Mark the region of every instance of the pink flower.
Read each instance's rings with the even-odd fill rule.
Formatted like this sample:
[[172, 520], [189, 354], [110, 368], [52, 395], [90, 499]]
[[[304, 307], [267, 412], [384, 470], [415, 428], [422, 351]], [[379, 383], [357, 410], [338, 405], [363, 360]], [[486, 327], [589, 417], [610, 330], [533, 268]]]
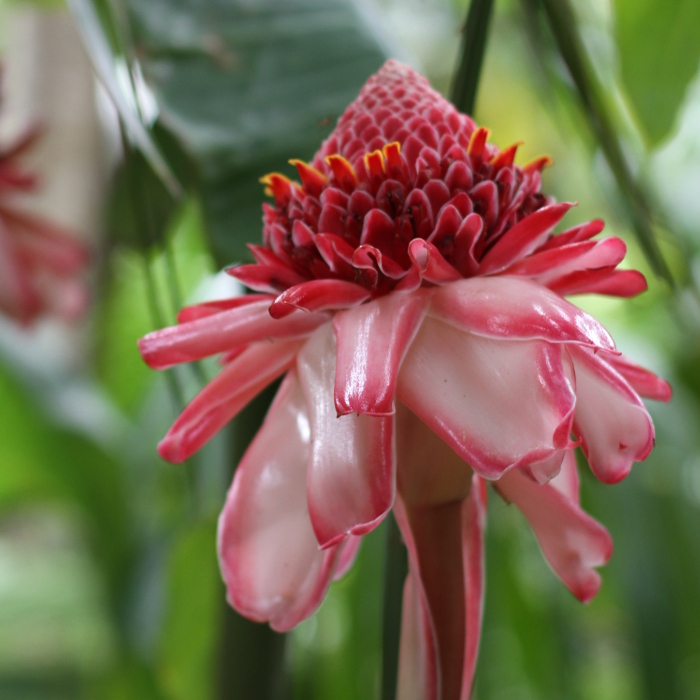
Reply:
[[501, 151], [487, 143], [488, 132], [455, 109], [409, 68], [390, 60], [365, 86], [310, 164], [295, 161], [301, 185], [275, 172], [262, 179], [276, 203], [264, 206], [264, 246], [250, 246], [256, 262], [229, 271], [259, 294], [189, 307], [180, 312], [180, 325], [151, 333], [139, 342], [148, 365], [160, 369], [221, 353], [225, 368], [186, 408], [158, 447], [163, 458], [178, 462], [195, 452], [272, 380], [285, 376], [264, 423], [238, 468], [219, 523], [219, 557], [230, 603], [244, 615], [286, 631], [316, 610], [332, 581], [350, 567], [362, 536], [377, 526], [392, 507], [409, 551], [409, 575], [405, 586], [399, 686], [399, 697], [467, 699], [471, 687], [480, 633], [483, 592], [483, 542], [487, 481], [529, 519], [548, 563], [577, 598], [588, 602], [601, 585], [595, 568], [607, 562], [613, 545], [607, 531], [580, 509], [574, 447], [580, 443], [595, 475], [606, 484], [619, 481], [652, 449], [655, 429], [639, 395], [668, 401], [671, 389], [664, 381], [621, 356], [603, 325], [563, 297], [582, 292], [632, 296], [647, 288], [640, 272], [616, 269], [627, 251], [619, 238], [592, 239], [604, 226], [597, 220], [555, 235], [551, 232], [572, 205], [555, 203], [540, 193], [543, 158], [523, 167], [514, 165], [516, 146]]
[[39, 129], [31, 128], [13, 144], [5, 148], [0, 147], [0, 311], [7, 313], [21, 323], [29, 324], [41, 315], [52, 314], [71, 320], [82, 314], [86, 307], [88, 299], [86, 287], [78, 277], [88, 263], [88, 252], [84, 244], [75, 239], [72, 234], [44, 219], [24, 212], [12, 203], [13, 195], [18, 192], [35, 190], [37, 183], [36, 176], [23, 170], [18, 161], [34, 144], [41, 134]]

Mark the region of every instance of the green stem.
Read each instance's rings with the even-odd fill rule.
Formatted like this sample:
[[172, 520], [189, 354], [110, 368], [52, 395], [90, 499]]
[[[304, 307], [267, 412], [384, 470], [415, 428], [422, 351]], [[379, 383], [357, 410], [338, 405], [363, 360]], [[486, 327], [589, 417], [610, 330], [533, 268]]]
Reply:
[[620, 141], [608, 110], [603, 88], [598, 81], [577, 29], [574, 13], [568, 0], [540, 0], [543, 9], [560, 54], [576, 87], [591, 128], [599, 143], [621, 192], [626, 209], [643, 251], [653, 270], [675, 289], [675, 281], [656, 241], [646, 196], [637, 182], [624, 156]]
[[451, 100], [459, 111], [469, 114], [473, 113], [481, 70], [486, 47], [489, 26], [493, 8], [494, 0], [471, 0], [463, 32], [463, 37], [459, 59], [451, 91]]
[[402, 540], [400, 532], [392, 513], [386, 519], [385, 567], [383, 596], [382, 659], [382, 675], [381, 696], [382, 700], [395, 700], [396, 696], [403, 590], [408, 570], [407, 552]]

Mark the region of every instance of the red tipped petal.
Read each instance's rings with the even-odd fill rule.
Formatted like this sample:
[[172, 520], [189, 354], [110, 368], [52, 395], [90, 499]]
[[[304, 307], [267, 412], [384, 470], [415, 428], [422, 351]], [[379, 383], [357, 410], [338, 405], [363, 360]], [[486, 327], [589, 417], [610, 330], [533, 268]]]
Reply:
[[507, 342], [485, 338], [466, 332], [426, 317], [400, 368], [397, 396], [478, 473], [488, 479], [495, 479], [510, 468], [540, 462], [555, 452], [568, 446], [575, 403], [575, 396], [563, 364], [560, 347], [542, 342]]
[[259, 622], [269, 622], [273, 629], [284, 632], [315, 612], [327, 591], [343, 549], [343, 544], [320, 551], [307, 513], [306, 479], [310, 434], [304, 397], [294, 371], [282, 384], [261, 428], [239, 464], [219, 521], [218, 542], [219, 561], [230, 604], [245, 616]]
[[262, 343], [251, 346], [232, 361], [191, 401], [178, 418], [158, 446], [158, 451], [163, 458], [172, 462], [182, 462], [203, 446], [209, 440], [264, 388], [288, 369], [293, 363], [296, 355], [303, 343], [299, 341], [279, 341], [275, 343]]
[[583, 450], [596, 477], [606, 483], [615, 483], [623, 479], [630, 472], [633, 462], [645, 459], [651, 451], [654, 441], [654, 429], [650, 416], [636, 393], [623, 377], [600, 355], [574, 345], [567, 348], [573, 359], [576, 376], [577, 401], [574, 422], [574, 432], [581, 437]]
[[258, 264], [242, 265], [232, 268], [228, 268], [226, 272], [237, 279], [251, 290], [267, 293], [278, 293], [289, 287], [307, 281], [303, 277], [279, 261], [274, 264]]
[[356, 308], [334, 315], [333, 324], [337, 345], [337, 364], [335, 376], [335, 404], [338, 414], [361, 413], [372, 415], [388, 415], [394, 413], [394, 396], [398, 371], [404, 356], [424, 316], [428, 300], [426, 293], [420, 291], [412, 293], [396, 292]]
[[633, 362], [622, 355], [605, 354], [605, 361], [627, 380], [636, 393], [647, 398], [665, 402], [671, 401], [672, 390], [668, 382], [660, 378], [650, 371]]
[[298, 357], [297, 366], [307, 401], [312, 438], [312, 445], [307, 482], [307, 492], [309, 512], [315, 533], [321, 547], [327, 547], [343, 539], [349, 534], [364, 535], [378, 525], [392, 506], [395, 490], [395, 458], [393, 442], [394, 422], [391, 416], [383, 417], [347, 415], [338, 417], [334, 403], [333, 388], [335, 373], [335, 341], [330, 326], [326, 326], [311, 337]]
[[553, 229], [573, 205], [572, 203], [559, 203], [543, 207], [520, 221], [507, 231], [483, 257], [479, 270], [480, 274], [492, 274], [503, 270], [513, 263], [529, 254], [539, 247], [547, 238]]
[[278, 319], [285, 317], [299, 309], [311, 312], [344, 309], [356, 306], [370, 298], [370, 292], [365, 288], [351, 282], [333, 279], [308, 281], [290, 288], [277, 297], [268, 311], [273, 318]]
[[560, 295], [589, 294], [601, 294], [626, 298], [635, 296], [646, 290], [648, 285], [644, 276], [641, 272], [634, 270], [618, 270], [611, 267], [598, 270], [586, 270], [574, 272], [548, 283], [548, 287]]
[[270, 304], [275, 300], [275, 295], [259, 295], [243, 295], [227, 299], [210, 301], [190, 306], [184, 307], [178, 312], [177, 319], [178, 323], [184, 323], [216, 314], [228, 310], [264, 301]]
[[254, 302], [175, 326], [155, 331], [140, 339], [138, 345], [143, 358], [149, 366], [155, 369], [165, 369], [179, 363], [192, 361], [231, 350], [237, 346], [269, 338], [302, 338], [308, 335], [317, 327], [329, 319], [327, 314], [298, 314], [277, 321], [269, 316], [269, 301], [265, 298]]
[[555, 343], [570, 342], [615, 351], [614, 342], [602, 325], [591, 316], [551, 291], [535, 283], [515, 277], [504, 277], [494, 278], [474, 278], [458, 281], [437, 289], [433, 294], [429, 314], [459, 328], [485, 336], [512, 340], [540, 338]]
[[497, 170], [503, 167], [512, 167], [518, 149], [524, 142], [520, 141], [513, 144], [507, 148], [501, 151], [491, 160], [491, 164], [495, 170]]

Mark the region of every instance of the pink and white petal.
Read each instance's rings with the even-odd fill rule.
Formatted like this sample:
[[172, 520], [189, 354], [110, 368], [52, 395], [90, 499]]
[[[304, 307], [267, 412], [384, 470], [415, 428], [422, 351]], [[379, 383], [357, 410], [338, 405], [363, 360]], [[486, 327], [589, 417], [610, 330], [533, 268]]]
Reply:
[[508, 469], [540, 462], [568, 445], [576, 397], [563, 365], [560, 347], [539, 341], [502, 341], [465, 332], [431, 318], [426, 318], [407, 354], [399, 374], [397, 396], [482, 477], [496, 480]]
[[521, 472], [540, 485], [548, 483], [559, 474], [564, 456], [568, 450], [560, 450], [552, 453], [546, 460], [521, 467]]
[[462, 682], [461, 700], [470, 700], [480, 641], [483, 617], [485, 586], [485, 541], [487, 493], [485, 481], [475, 475], [473, 479], [470, 494], [462, 505], [462, 554], [464, 567], [466, 630], [464, 668]]
[[150, 333], [138, 342], [142, 357], [151, 368], [166, 369], [177, 364], [192, 361], [231, 350], [240, 345], [272, 338], [304, 338], [329, 319], [329, 315], [320, 313], [296, 314], [284, 319], [276, 320], [269, 315], [269, 299], [265, 297], [249, 304], [239, 305], [234, 308]]
[[599, 355], [572, 345], [569, 350], [575, 366], [577, 398], [573, 432], [581, 438], [581, 446], [596, 477], [604, 483], [616, 483], [625, 478], [630, 471], [634, 461], [641, 461], [647, 457], [654, 445], [654, 427], [648, 412], [637, 394], [623, 377]]
[[483, 257], [478, 272], [483, 275], [497, 273], [535, 250], [546, 241], [550, 233], [573, 205], [567, 202], [548, 205], [539, 209], [520, 221], [507, 231], [502, 236]]
[[317, 330], [307, 342], [297, 358], [297, 366], [309, 409], [312, 442], [307, 481], [307, 492], [309, 513], [320, 547], [327, 547], [343, 539], [348, 535], [362, 535], [374, 529], [388, 513], [394, 500], [395, 490], [394, 416], [337, 415], [334, 398], [334, 383], [336, 367], [336, 345], [331, 325], [327, 324]]
[[180, 324], [220, 313], [220, 312], [265, 301], [270, 305], [274, 300], [276, 295], [270, 294], [245, 294], [240, 296], [219, 300], [215, 300], [184, 307], [178, 313], [177, 320]]
[[422, 239], [418, 238], [412, 240], [409, 244], [408, 251], [411, 261], [417, 265], [420, 271], [422, 279], [433, 284], [445, 284], [462, 278], [462, 275], [449, 263], [444, 258], [437, 248], [431, 243]]
[[579, 294], [600, 294], [628, 298], [635, 296], [646, 290], [648, 285], [643, 274], [636, 270], [618, 270], [611, 267], [598, 270], [585, 270], [573, 272], [558, 278], [548, 281], [547, 287], [558, 294], [565, 296]]
[[428, 293], [424, 290], [418, 290], [408, 293], [394, 292], [352, 309], [337, 313], [332, 321], [336, 339], [335, 406], [338, 414], [363, 413], [376, 416], [393, 414], [394, 410], [394, 399], [397, 375], [407, 349], [424, 317], [428, 301]]
[[579, 487], [580, 483], [575, 453], [574, 449], [567, 449], [564, 454], [559, 473], [549, 481], [549, 485], [555, 488], [559, 491], [575, 504], [579, 504]]
[[416, 582], [417, 574], [409, 572], [405, 582], [402, 603], [402, 612], [397, 689], [396, 696], [397, 700], [439, 700], [435, 643], [429, 615], [420, 584]]
[[230, 604], [243, 615], [256, 621], [267, 622], [277, 631], [289, 630], [316, 610], [325, 595], [341, 555], [343, 544], [320, 551], [307, 513], [306, 494], [306, 477], [310, 440], [310, 431], [304, 396], [293, 370], [282, 384], [263, 424], [238, 467], [219, 520], [218, 539], [219, 561]]
[[579, 508], [578, 504], [552, 485], [538, 485], [517, 470], [512, 470], [493, 485], [505, 499], [518, 507], [531, 525], [546, 559], [556, 574], [575, 596], [583, 602], [588, 602], [596, 595], [600, 586], [600, 576], [593, 568], [606, 564], [612, 553], [612, 539], [605, 528]]
[[345, 576], [352, 567], [359, 551], [362, 540], [362, 536], [349, 535], [341, 544], [342, 549], [335, 574], [332, 580], [338, 580]]
[[505, 276], [488, 278], [477, 277], [458, 281], [434, 290], [428, 314], [454, 326], [478, 335], [509, 340], [542, 339], [552, 343], [575, 343], [615, 351], [614, 341], [605, 329], [596, 319], [548, 289], [529, 280]]
[[299, 309], [311, 312], [350, 308], [358, 305], [370, 298], [370, 291], [357, 284], [343, 280], [331, 279], [307, 281], [286, 290], [275, 299], [269, 310], [271, 316], [276, 319], [285, 317]]
[[436, 684], [437, 691], [428, 695], [443, 700], [460, 700], [465, 656], [466, 624], [464, 567], [462, 560], [462, 502], [458, 501], [434, 507], [408, 507], [398, 498], [394, 513], [409, 553], [409, 569], [419, 592], [419, 598], [425, 607], [426, 623], [422, 624], [423, 648], [429, 653], [434, 649], [436, 663], [429, 657], [420, 664], [429, 669], [434, 662], [437, 673], [436, 682], [428, 684], [431, 692]]
[[180, 415], [158, 446], [160, 456], [171, 462], [182, 462], [203, 446], [209, 440], [264, 388], [291, 367], [304, 341], [280, 341], [273, 343], [254, 343], [226, 365], [222, 371], [197, 394]]
[[670, 401], [672, 394], [672, 389], [668, 383], [650, 371], [631, 361], [623, 355], [604, 354], [603, 356], [606, 362], [625, 378], [635, 391], [640, 396], [664, 402]]

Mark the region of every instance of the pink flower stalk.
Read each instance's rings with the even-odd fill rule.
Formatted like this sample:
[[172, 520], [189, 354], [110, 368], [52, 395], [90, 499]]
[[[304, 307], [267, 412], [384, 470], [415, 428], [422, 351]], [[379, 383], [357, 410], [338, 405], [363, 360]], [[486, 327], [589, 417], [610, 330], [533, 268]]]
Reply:
[[24, 171], [19, 163], [20, 158], [30, 150], [40, 136], [40, 129], [30, 128], [12, 144], [4, 148], [0, 147], [0, 310], [26, 325], [46, 314], [59, 316], [69, 321], [79, 317], [87, 307], [88, 297], [85, 284], [77, 278], [87, 265], [89, 255], [86, 247], [69, 232], [44, 219], [24, 212], [12, 203], [13, 195], [19, 192], [28, 192], [36, 189], [38, 183], [35, 175]]
[[620, 355], [603, 325], [563, 297], [581, 292], [631, 297], [647, 288], [640, 272], [616, 269], [627, 249], [620, 238], [593, 239], [604, 227], [599, 219], [553, 235], [553, 230], [571, 206], [540, 194], [542, 158], [522, 167], [514, 164], [517, 144], [502, 151], [487, 142], [488, 131], [457, 111], [410, 68], [391, 60], [365, 85], [310, 164], [294, 161], [301, 184], [275, 172], [262, 179], [276, 203], [264, 206], [264, 246], [250, 245], [256, 263], [228, 270], [258, 294], [183, 308], [177, 326], [153, 332], [140, 341], [141, 354], [157, 370], [222, 353], [224, 370], [187, 406], [158, 447], [164, 458], [178, 463], [193, 454], [270, 382], [285, 375], [263, 425], [239, 465], [219, 522], [219, 557], [230, 603], [246, 616], [286, 631], [317, 610], [330, 584], [350, 567], [362, 536], [377, 527], [392, 507], [409, 552], [409, 573], [404, 590], [399, 687], [400, 698], [464, 699], [470, 696], [482, 620], [486, 483], [519, 508], [532, 525], [549, 565], [578, 599], [588, 602], [600, 588], [597, 568], [609, 559], [613, 545], [606, 530], [580, 509], [574, 448], [580, 444], [595, 475], [606, 484], [619, 481], [652, 450], [655, 429], [640, 396], [668, 401], [669, 384]]

